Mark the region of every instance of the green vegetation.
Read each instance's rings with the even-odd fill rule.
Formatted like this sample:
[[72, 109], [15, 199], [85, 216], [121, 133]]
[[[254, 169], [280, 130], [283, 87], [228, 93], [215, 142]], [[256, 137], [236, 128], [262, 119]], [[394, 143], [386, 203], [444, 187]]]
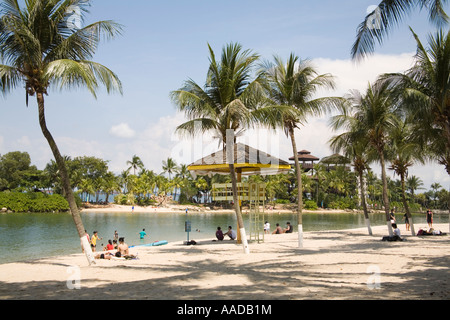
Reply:
[[[309, 63], [292, 53], [286, 62], [275, 56], [274, 61], [261, 63], [261, 57], [251, 50], [243, 50], [241, 44], [233, 43], [224, 46], [220, 60], [208, 45], [210, 63], [204, 86], [188, 80], [170, 95], [178, 110], [186, 114], [187, 120], [176, 131], [192, 135], [214, 131], [224, 147], [227, 143], [227, 129], [236, 135], [251, 127], [282, 128], [291, 139], [294, 157], [298, 154], [293, 132], [311, 117], [336, 109], [338, 113], [330, 119], [330, 127], [345, 132], [329, 141], [335, 152], [343, 153], [347, 163], [332, 166], [316, 165], [312, 171], [304, 172], [297, 160], [290, 174], [264, 177], [254, 176], [249, 179], [266, 183], [266, 202], [276, 204], [296, 203], [300, 224], [302, 208], [313, 209], [317, 207], [344, 209], [363, 208], [366, 215], [370, 208], [384, 209], [387, 215], [392, 206], [408, 212], [425, 208], [448, 209], [449, 192], [435, 182], [428, 191], [421, 193], [423, 182], [408, 171], [416, 164], [431, 161], [441, 163], [450, 175], [450, 32], [442, 30], [448, 20], [441, 1], [434, 1], [431, 7], [428, 1], [381, 1], [377, 9], [380, 19], [376, 28], [370, 25], [374, 15], [369, 14], [360, 26], [352, 54], [356, 59], [373, 52], [375, 41], [381, 43], [392, 27], [414, 8], [426, 9], [430, 17], [441, 29], [429, 37], [428, 48], [411, 29], [418, 48], [414, 66], [402, 74], [383, 74], [363, 92], [352, 92], [349, 96], [316, 98], [315, 94], [321, 89], [334, 87], [333, 75], [319, 74]], [[109, 171], [107, 160], [90, 157], [69, 158], [61, 155], [45, 121], [45, 98], [50, 88], [86, 87], [94, 96], [101, 84], [109, 91], [122, 92], [122, 85], [116, 75], [106, 67], [91, 61], [102, 38], [113, 38], [121, 34], [121, 26], [111, 21], [95, 22], [79, 30], [70, 30], [64, 22], [67, 10], [74, 1], [26, 1], [21, 8], [17, 1], [2, 1], [0, 24], [1, 38], [0, 88], [2, 95], [16, 88], [25, 87], [27, 103], [30, 96], [35, 97], [39, 113], [39, 124], [55, 158], [42, 170], [37, 169], [26, 152], [10, 152], [0, 157], [0, 190], [4, 206], [13, 211], [59, 211], [67, 209], [57, 195], [62, 195], [66, 198], [80, 235], [84, 232], [74, 193], [78, 194], [82, 201], [98, 203], [102, 194], [108, 203], [109, 195], [115, 194], [115, 202], [120, 204], [163, 205], [175, 197], [180, 203], [209, 202], [212, 183], [230, 181], [236, 186], [234, 171], [230, 176], [192, 177], [184, 164], [178, 165], [170, 158], [163, 161], [161, 174], [147, 169], [137, 154], [127, 163], [128, 169], [118, 174]], [[382, 165], [379, 179], [370, 167], [374, 162]], [[83, 19], [87, 12], [88, 2], [79, 2]], [[394, 171], [399, 180], [389, 180], [386, 170]], [[51, 191], [55, 196], [48, 196], [39, 191]]]
[[3, 209], [4, 208], [10, 211], [15, 212], [37, 212], [41, 213], [52, 212], [67, 212], [69, 209], [68, 203], [65, 198], [60, 195], [56, 194], [52, 195], [47, 195], [39, 192], [33, 193], [9, 192], [0, 192], [0, 208]]
[[[114, 195], [114, 203], [128, 205], [159, 206], [175, 199], [181, 204], [211, 203], [210, 195], [213, 183], [230, 183], [230, 176], [217, 175], [192, 178], [185, 164], [179, 165], [172, 159], [163, 160], [160, 173], [146, 169], [143, 162], [133, 175], [134, 167], [128, 164], [128, 169], [117, 175], [108, 170], [108, 161], [93, 157], [78, 157], [73, 159], [65, 157], [69, 173], [74, 185], [77, 202], [79, 206], [86, 202], [108, 204], [100, 199]], [[15, 212], [40, 212], [67, 211], [67, 202], [59, 195], [62, 193], [54, 161], [50, 161], [42, 171], [38, 169], [28, 161], [21, 161], [30, 158], [26, 152], [11, 152], [0, 157], [0, 177], [6, 177], [5, 168], [18, 174], [3, 180], [13, 187], [2, 187], [0, 194], [0, 209], [4, 207]], [[341, 165], [329, 171], [324, 164], [316, 164], [312, 173], [302, 173], [304, 209], [313, 210], [320, 207], [334, 209], [362, 209], [359, 199], [357, 179], [358, 174]], [[405, 182], [405, 196], [412, 213], [427, 207], [443, 210], [447, 209], [448, 192], [439, 183], [434, 183], [429, 190], [424, 190], [422, 180], [415, 176], [409, 176]], [[269, 205], [284, 204], [294, 204], [297, 200], [297, 181], [294, 169], [290, 173], [263, 177], [256, 174], [243, 181], [266, 182], [266, 201]], [[382, 208], [383, 204], [382, 193], [382, 182], [370, 168], [363, 176], [367, 184], [367, 205], [369, 209]], [[392, 207], [400, 211], [404, 211], [401, 179], [393, 180], [387, 178], [389, 199]], [[168, 163], [172, 163], [171, 178], [168, 177], [169, 172], [163, 169]], [[54, 192], [53, 197], [37, 191]], [[30, 205], [30, 200], [36, 200], [37, 204]], [[218, 207], [222, 203], [212, 203]]]

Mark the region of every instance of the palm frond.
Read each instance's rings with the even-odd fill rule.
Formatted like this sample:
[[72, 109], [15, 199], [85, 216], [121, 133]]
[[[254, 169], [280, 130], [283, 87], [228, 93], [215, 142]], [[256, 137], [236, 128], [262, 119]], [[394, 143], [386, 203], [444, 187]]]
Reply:
[[49, 63], [45, 69], [43, 75], [43, 79], [53, 84], [61, 89], [75, 87], [86, 87], [95, 98], [96, 96], [96, 91], [100, 84], [104, 84], [108, 92], [115, 91], [122, 93], [122, 86], [120, 81], [116, 75], [112, 71], [98, 63], [87, 61], [75, 61], [68, 59], [61, 59]]
[[448, 0], [382, 0], [374, 11], [368, 14], [358, 27], [356, 39], [351, 50], [352, 59], [361, 59], [374, 52], [376, 43], [382, 44], [386, 36], [390, 33], [393, 28], [402, 22], [404, 18], [410, 14], [417, 6], [421, 9], [426, 8], [429, 13], [429, 20], [440, 27], [448, 22], [448, 17], [444, 10], [444, 5]]

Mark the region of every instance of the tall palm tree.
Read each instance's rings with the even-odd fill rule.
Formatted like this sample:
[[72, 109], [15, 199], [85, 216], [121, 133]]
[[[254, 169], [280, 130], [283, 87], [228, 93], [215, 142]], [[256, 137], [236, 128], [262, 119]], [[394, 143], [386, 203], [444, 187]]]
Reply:
[[348, 98], [351, 104], [347, 106], [348, 110], [344, 109], [342, 114], [335, 117], [334, 121], [334, 125], [336, 129], [343, 127], [351, 128], [359, 136], [364, 137], [377, 154], [377, 160], [381, 165], [383, 189], [383, 198], [389, 235], [393, 235], [393, 231], [390, 221], [390, 208], [388, 194], [388, 186], [386, 174], [385, 159], [385, 148], [389, 138], [389, 133], [398, 124], [399, 112], [394, 103], [389, 86], [381, 82], [377, 82], [373, 85], [369, 85], [364, 95], [355, 90], [351, 92]]
[[436, 202], [437, 204], [436, 199], [438, 194], [438, 190], [442, 188], [442, 185], [439, 183], [432, 183], [430, 187], [433, 190], [432, 194], [433, 192], [433, 197], [435, 205], [435, 209], [436, 207]]
[[214, 132], [226, 147], [227, 155], [232, 183], [234, 201], [239, 230], [241, 235], [244, 252], [249, 253], [248, 242], [246, 238], [245, 229], [239, 204], [237, 189], [237, 180], [234, 162], [231, 156], [236, 140], [236, 133], [247, 128], [262, 124], [273, 123], [275, 116], [270, 113], [270, 108], [261, 107], [262, 94], [260, 78], [252, 79], [251, 71], [260, 56], [248, 50], [243, 50], [240, 44], [231, 43], [223, 47], [221, 60], [217, 60], [214, 52], [208, 43], [210, 64], [204, 88], [190, 79], [185, 82], [183, 87], [170, 93], [171, 99], [180, 111], [184, 112], [189, 120], [177, 127], [177, 132], [182, 134], [195, 135], [202, 134], [206, 132]]
[[133, 169], [133, 174], [136, 175], [136, 170], [139, 169], [144, 169], [144, 165], [142, 161], [139, 156], [135, 155], [133, 155], [132, 159], [127, 161], [126, 164], [129, 165], [128, 169], [126, 170], [130, 170]]
[[[383, 75], [383, 80], [389, 83], [391, 87], [399, 93], [400, 99], [404, 100], [403, 107], [409, 116], [414, 127], [414, 138], [422, 147], [427, 149], [427, 153], [432, 160], [436, 160], [445, 167], [446, 172], [450, 175], [450, 51], [450, 31], [439, 30], [428, 38], [428, 49], [423, 45], [416, 33], [410, 29], [417, 43], [417, 51], [413, 67], [404, 74], [389, 74]], [[450, 202], [450, 195], [448, 201]]]
[[413, 203], [415, 203], [415, 191], [419, 189], [423, 189], [422, 187], [424, 184], [422, 180], [418, 177], [414, 175], [407, 177], [406, 186], [409, 191], [410, 191], [412, 200], [413, 200]]
[[[372, 235], [372, 231], [366, 201], [364, 172], [369, 168], [369, 145], [367, 137], [361, 134], [362, 133], [359, 129], [356, 122], [349, 118], [349, 122], [347, 125], [347, 132], [342, 133], [331, 138], [329, 142], [331, 147], [334, 152], [343, 152], [345, 156], [352, 160], [355, 171], [358, 175], [362, 207], [369, 235]], [[336, 125], [341, 126], [340, 120], [341, 120], [339, 116], [331, 118], [330, 123], [331, 126], [336, 129]]]
[[168, 173], [169, 175], [169, 180], [171, 180], [171, 176], [172, 174], [177, 172], [178, 171], [178, 167], [176, 163], [173, 159], [169, 157], [168, 159], [164, 161], [163, 159], [162, 164], [162, 168], [164, 173]]
[[377, 41], [381, 45], [384, 39], [391, 31], [393, 27], [401, 23], [404, 18], [417, 8], [420, 10], [425, 9], [428, 11], [429, 21], [436, 26], [443, 26], [447, 24], [449, 19], [444, 9], [448, 1], [446, 0], [382, 0], [379, 4], [373, 11], [368, 13], [364, 20], [358, 27], [356, 40], [353, 45], [351, 53], [353, 58], [362, 58], [373, 52]]
[[400, 178], [402, 200], [411, 229], [412, 236], [416, 236], [413, 221], [408, 202], [406, 198], [406, 181], [409, 168], [416, 162], [424, 163], [423, 150], [412, 138], [413, 128], [408, 122], [400, 122], [390, 135], [392, 143], [390, 152], [392, 153], [391, 160], [391, 165], [389, 169], [394, 171]]
[[302, 171], [298, 158], [298, 151], [294, 133], [297, 128], [306, 122], [308, 117], [314, 115], [318, 116], [342, 103], [342, 99], [335, 97], [328, 97], [316, 98], [317, 90], [334, 88], [334, 78], [329, 74], [321, 74], [320, 76], [309, 60], [302, 60], [292, 52], [287, 61], [285, 63], [280, 57], [274, 56], [274, 62], [265, 62], [261, 67], [261, 74], [265, 81], [265, 86], [270, 105], [280, 108], [284, 110], [291, 108], [296, 112], [291, 113], [287, 112], [281, 112], [278, 124], [290, 138], [293, 151], [297, 176], [298, 198], [297, 214], [298, 220], [298, 243], [299, 247], [303, 247], [303, 225], [302, 220], [303, 198], [303, 191], [301, 175]]
[[94, 262], [89, 244], [84, 240], [84, 227], [74, 197], [64, 160], [53, 137], [47, 127], [45, 115], [45, 103], [44, 96], [47, 95], [50, 87], [65, 89], [76, 87], [86, 87], [95, 97], [99, 85], [104, 85], [108, 92], [115, 91], [122, 92], [122, 86], [117, 76], [105, 66], [90, 60], [96, 51], [102, 37], [112, 38], [120, 34], [121, 26], [113, 21], [99, 21], [79, 29], [74, 28], [67, 22], [73, 14], [73, 7], [78, 7], [81, 21], [83, 21], [90, 1], [78, 0], [24, 1], [24, 7], [20, 7], [19, 0], [3, 0], [1, 4], [0, 31], [0, 50], [2, 60], [0, 66], [0, 86], [3, 92], [7, 92], [21, 85], [25, 85], [27, 101], [29, 96], [35, 96], [37, 101], [40, 128], [51, 149], [56, 161], [61, 179], [64, 196], [67, 200], [79, 235], [83, 242], [86, 255], [90, 264]]

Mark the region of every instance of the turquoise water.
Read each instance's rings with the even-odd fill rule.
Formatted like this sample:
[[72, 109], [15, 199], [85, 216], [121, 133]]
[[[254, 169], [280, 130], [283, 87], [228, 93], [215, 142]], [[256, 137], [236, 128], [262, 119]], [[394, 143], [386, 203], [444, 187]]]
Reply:
[[[31, 214], [0, 214], [0, 264], [65, 254], [72, 254], [81, 252], [80, 242], [74, 223], [70, 214]], [[166, 240], [170, 242], [187, 240], [187, 235], [184, 230], [186, 217], [183, 213], [82, 213], [82, 218], [85, 228], [91, 236], [95, 229], [103, 239], [98, 242], [99, 247], [106, 246], [108, 240], [113, 238], [114, 230], [118, 231], [120, 237], [125, 237], [125, 241], [130, 245], [144, 244], [160, 240]], [[305, 231], [325, 230], [335, 230], [365, 227], [364, 216], [360, 213], [321, 214], [317, 213], [303, 214], [303, 225]], [[192, 231], [189, 235], [189, 239], [213, 238], [218, 225], [225, 231], [230, 224], [235, 230], [236, 226], [236, 218], [234, 213], [196, 213], [187, 215], [192, 224]], [[292, 222], [295, 232], [297, 224], [296, 215], [292, 214], [265, 213], [265, 220], [269, 221], [273, 230], [277, 222], [284, 228], [287, 221]], [[385, 214], [372, 214], [370, 217], [372, 225], [385, 225]], [[434, 216], [435, 223], [448, 223], [448, 214]], [[414, 215], [415, 223], [426, 223], [425, 214]], [[147, 235], [144, 240], [140, 240], [138, 233], [145, 227]], [[244, 225], [248, 228], [248, 216], [244, 214]]]

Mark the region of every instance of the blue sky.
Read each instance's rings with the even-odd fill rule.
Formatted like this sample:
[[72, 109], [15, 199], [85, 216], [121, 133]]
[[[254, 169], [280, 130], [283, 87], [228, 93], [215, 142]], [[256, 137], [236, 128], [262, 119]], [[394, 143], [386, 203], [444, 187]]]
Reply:
[[[135, 0], [131, 1], [93, 0], [88, 21], [114, 20], [124, 25], [123, 36], [102, 44], [94, 60], [107, 66], [119, 75], [124, 87], [124, 95], [99, 93], [97, 101], [83, 89], [62, 92], [52, 90], [46, 100], [47, 125], [54, 136], [63, 154], [73, 156], [96, 156], [110, 161], [110, 168], [117, 173], [126, 169], [126, 162], [135, 154], [140, 156], [147, 168], [160, 172], [162, 161], [172, 156], [180, 163], [196, 160], [194, 152], [190, 152], [190, 141], [182, 141], [173, 134], [174, 128], [185, 119], [177, 113], [169, 98], [169, 92], [182, 86], [184, 80], [191, 78], [200, 84], [204, 84], [208, 63], [208, 42], [219, 56], [221, 48], [227, 43], [238, 42], [246, 49], [251, 49], [267, 60], [276, 54], [286, 58], [292, 51], [303, 58], [311, 58], [321, 73], [331, 73], [338, 77], [338, 89], [331, 95], [341, 95], [352, 89], [364, 90], [368, 82], [374, 80], [378, 73], [404, 71], [410, 66], [415, 48], [415, 43], [408, 29], [409, 24], [425, 43], [427, 34], [433, 30], [425, 12], [416, 12], [393, 31], [383, 45], [377, 47], [375, 55], [363, 63], [356, 65], [350, 61], [350, 50], [356, 35], [356, 28], [363, 19], [369, 6], [378, 4], [378, 0], [269, 1], [263, 0], [218, 1], [214, 0], [173, 1]], [[15, 91], [0, 99], [0, 154], [18, 150], [29, 152], [33, 162], [42, 170], [52, 157], [51, 152], [39, 128], [36, 102], [31, 100], [28, 109], [25, 105], [25, 91], [18, 87]], [[327, 127], [327, 117], [310, 120], [308, 125], [296, 133], [298, 149], [307, 149], [317, 156], [322, 157], [332, 154], [325, 142], [333, 135]], [[242, 139], [285, 160], [292, 155], [290, 143], [281, 132], [274, 137], [263, 131], [259, 142], [254, 142], [255, 133], [250, 133]], [[442, 166], [430, 165], [412, 167], [410, 174], [421, 176], [426, 188], [435, 180], [448, 189], [450, 181]], [[208, 142], [203, 151], [205, 155], [218, 146], [204, 137]]]

